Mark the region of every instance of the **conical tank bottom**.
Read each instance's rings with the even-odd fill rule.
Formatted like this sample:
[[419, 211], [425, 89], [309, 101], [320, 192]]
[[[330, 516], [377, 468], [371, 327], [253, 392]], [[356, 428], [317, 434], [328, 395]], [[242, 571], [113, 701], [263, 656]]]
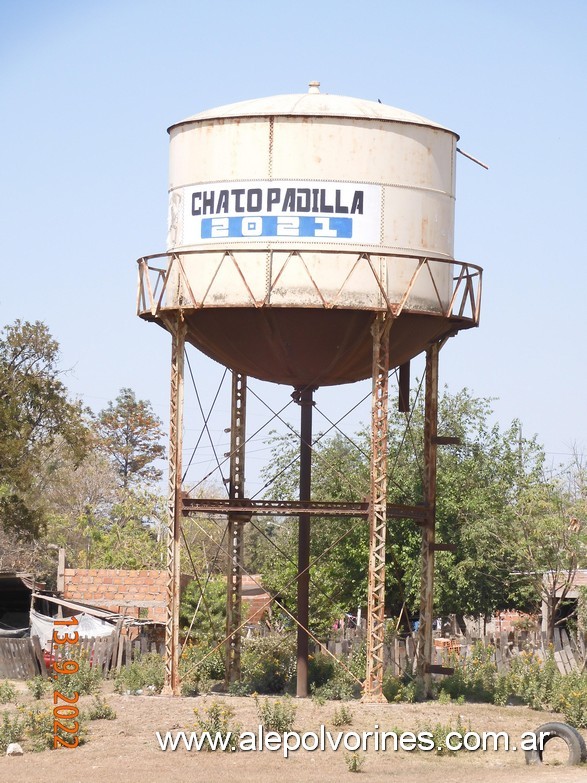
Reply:
[[[348, 383], [370, 377], [372, 373], [372, 355], [373, 349], [371, 328], [375, 315], [373, 311], [328, 310], [291, 308], [208, 308], [184, 311], [188, 341], [215, 360], [230, 368], [262, 380], [295, 386], [311, 385], [324, 386]], [[474, 324], [462, 320], [421, 313], [405, 312], [395, 319], [390, 332], [390, 367], [396, 367], [423, 351], [432, 342]]]

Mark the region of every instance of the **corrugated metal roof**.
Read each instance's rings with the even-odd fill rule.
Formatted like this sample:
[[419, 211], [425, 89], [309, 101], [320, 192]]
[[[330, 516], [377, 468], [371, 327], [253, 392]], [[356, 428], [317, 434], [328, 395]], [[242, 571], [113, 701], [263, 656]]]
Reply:
[[375, 101], [322, 93], [311, 87], [309, 93], [280, 95], [243, 101], [218, 107], [201, 112], [172, 125], [169, 129], [188, 123], [240, 117], [288, 116], [356, 118], [376, 119], [431, 127], [454, 133], [441, 125], [426, 118], [416, 114]]

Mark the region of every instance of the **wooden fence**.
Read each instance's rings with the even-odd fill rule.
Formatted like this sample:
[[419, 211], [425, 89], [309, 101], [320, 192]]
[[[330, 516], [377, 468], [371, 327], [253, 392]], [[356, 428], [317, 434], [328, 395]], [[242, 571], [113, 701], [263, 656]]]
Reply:
[[[542, 661], [546, 659], [550, 651], [544, 635], [538, 631], [516, 631], [508, 633], [504, 632], [475, 639], [469, 637], [435, 638], [432, 664], [441, 665], [449, 665], [449, 659], [464, 663], [471, 657], [476, 643], [480, 641], [486, 646], [492, 649], [491, 658], [499, 672], [509, 669], [511, 662], [523, 652], [534, 652]], [[587, 666], [587, 649], [583, 641], [576, 639], [563, 629], [555, 629], [553, 652], [555, 661], [560, 672], [566, 674], [575, 671], [583, 671]], [[416, 634], [406, 637], [395, 637], [384, 645], [384, 664], [386, 669], [396, 676], [414, 672], [416, 664]], [[359, 632], [345, 639], [329, 640], [326, 644], [328, 651], [339, 657], [347, 656], [356, 650], [365, 637]]]
[[46, 675], [46, 669], [38, 637], [28, 638], [0, 638], [0, 677], [7, 679], [29, 679], [39, 674]]

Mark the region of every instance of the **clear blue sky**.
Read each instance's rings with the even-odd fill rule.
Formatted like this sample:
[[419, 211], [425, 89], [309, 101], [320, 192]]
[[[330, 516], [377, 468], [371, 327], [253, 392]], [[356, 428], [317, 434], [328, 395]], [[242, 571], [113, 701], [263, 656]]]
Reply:
[[[6, 0], [0, 3], [0, 208], [1, 230], [0, 325], [17, 319], [44, 320], [60, 343], [69, 389], [97, 411], [125, 385], [152, 401], [157, 413], [167, 419], [169, 335], [135, 317], [136, 257], [164, 249], [166, 235], [168, 124], [207, 108], [249, 98], [306, 91], [309, 80], [320, 80], [322, 91], [381, 101], [428, 117], [459, 132], [462, 148], [491, 165], [488, 172], [460, 157], [457, 165], [456, 257], [485, 267], [485, 283], [481, 327], [451, 340], [441, 355], [441, 378], [453, 391], [468, 385], [477, 395], [495, 397], [496, 418], [504, 425], [519, 416], [526, 434], [536, 433], [555, 462], [564, 459], [574, 443], [587, 451], [585, 400], [586, 253], [584, 245], [587, 118], [587, 4], [581, 1], [415, 2], [236, 2], [105, 0], [90, 2]], [[207, 400], [221, 375], [217, 366], [193, 352], [192, 364]], [[365, 392], [349, 386], [318, 401], [335, 416]], [[290, 389], [267, 392], [272, 405], [286, 404]], [[185, 446], [190, 447], [198, 423], [189, 419]]]

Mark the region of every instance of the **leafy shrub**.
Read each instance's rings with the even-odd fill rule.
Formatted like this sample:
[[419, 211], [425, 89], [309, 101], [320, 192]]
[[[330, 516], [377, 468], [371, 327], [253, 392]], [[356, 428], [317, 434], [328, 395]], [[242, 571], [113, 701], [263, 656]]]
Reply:
[[48, 748], [53, 749], [55, 733], [65, 742], [72, 743], [77, 735], [79, 745], [83, 744], [86, 738], [86, 727], [84, 719], [81, 714], [74, 718], [58, 718], [59, 722], [67, 728], [71, 728], [73, 732], [68, 732], [59, 726], [55, 729], [53, 708], [40, 709], [36, 707], [23, 711], [23, 719], [24, 737], [27, 748], [35, 752], [39, 752]]
[[132, 663], [117, 674], [115, 681], [115, 690], [119, 693], [126, 693], [132, 695], [138, 695], [144, 692], [152, 694], [161, 692], [164, 684], [164, 665], [163, 658], [156, 653], [148, 653], [136, 658]]
[[230, 684], [228, 688], [228, 694], [232, 696], [248, 696], [253, 692], [250, 684], [245, 682], [237, 681]]
[[349, 772], [356, 773], [360, 773], [364, 764], [366, 757], [357, 752], [345, 754], [345, 761], [347, 765]]
[[297, 710], [296, 706], [290, 698], [286, 696], [282, 699], [260, 699], [255, 696], [255, 702], [259, 719], [261, 723], [267, 731], [275, 731], [281, 734], [292, 730]]
[[90, 721], [101, 719], [112, 720], [116, 718], [116, 713], [113, 708], [109, 705], [103, 697], [99, 696], [95, 696], [92, 706], [88, 710], [87, 716]]
[[341, 708], [335, 708], [332, 720], [332, 724], [337, 727], [343, 726], [347, 726], [352, 724], [353, 714], [349, 707], [341, 704]]
[[6, 704], [15, 701], [16, 697], [16, 690], [12, 684], [6, 680], [0, 684], [0, 704]]
[[434, 743], [435, 753], [438, 755], [448, 754], [453, 755], [458, 751], [446, 748], [445, 741], [450, 732], [457, 732], [463, 736], [471, 727], [466, 728], [462, 722], [460, 715], [457, 720], [456, 725], [437, 723], [433, 726], [426, 725], [418, 730], [431, 733]]
[[23, 721], [16, 716], [12, 716], [6, 711], [4, 711], [2, 721], [0, 725], [0, 754], [4, 754], [9, 744], [16, 742], [20, 742], [24, 736], [24, 726]]
[[[209, 649], [200, 645], [189, 644], [184, 647], [180, 660], [179, 672], [181, 684], [182, 696], [194, 696], [209, 690], [214, 681], [224, 680], [225, 668], [222, 652], [218, 651], [205, 659]], [[198, 662], [205, 658], [202, 662]]]
[[578, 728], [587, 728], [587, 675], [577, 672], [573, 672], [564, 676], [559, 674], [553, 689], [552, 699], [548, 706], [554, 711], [562, 713], [567, 723]]
[[72, 648], [68, 653], [66, 660], [75, 660], [79, 667], [77, 672], [69, 674], [59, 674], [57, 680], [54, 680], [54, 684], [55, 690], [59, 690], [63, 694], [71, 698], [76, 691], [79, 695], [91, 695], [99, 692], [102, 686], [103, 679], [100, 669], [91, 666], [89, 661], [87, 651], [74, 652]]
[[[536, 710], [546, 709], [561, 713], [568, 723], [578, 728], [587, 728], [587, 673], [574, 672], [564, 675], [559, 673], [552, 648], [544, 661], [533, 651], [524, 651], [512, 659], [508, 672], [498, 673], [491, 659], [494, 648], [477, 643], [472, 656], [465, 663], [457, 662], [455, 673], [441, 682], [439, 690], [439, 701], [453, 698], [492, 702], [503, 706], [514, 698]], [[390, 698], [391, 692], [385, 689], [387, 682], [384, 686], [384, 693], [390, 701], [398, 698]]]
[[360, 645], [355, 649], [352, 652], [348, 657], [345, 663], [351, 673], [361, 681], [365, 678], [367, 655], [367, 645], [366, 641], [362, 641]]
[[523, 652], [512, 659], [509, 670], [505, 673], [497, 676], [495, 682], [494, 703], [499, 704], [505, 704], [512, 696], [520, 699], [524, 702], [539, 709], [550, 699], [544, 690], [545, 681], [543, 677], [543, 668], [541, 659], [532, 652]]
[[34, 699], [38, 700], [48, 693], [50, 684], [48, 679], [37, 674], [35, 677], [27, 681], [26, 685]]
[[564, 691], [566, 678], [560, 675], [551, 649], [543, 662], [535, 652], [524, 651], [512, 659], [509, 670], [495, 675], [493, 700], [495, 704], [504, 705], [513, 698], [518, 700], [534, 709], [551, 709], [555, 711], [560, 711], [557, 705], [557, 697], [562, 687]]
[[314, 655], [309, 655], [308, 676], [310, 687], [314, 686], [316, 688], [323, 686], [334, 676], [336, 663], [332, 658], [321, 653]]
[[494, 647], [478, 642], [473, 646], [472, 655], [463, 662], [457, 656], [449, 657], [448, 663], [454, 666], [455, 670], [454, 674], [443, 679], [439, 688], [439, 694], [444, 692], [454, 699], [461, 697], [471, 701], [488, 702], [493, 702], [496, 688], [497, 670], [495, 664], [492, 659], [494, 651]]
[[[214, 701], [204, 710], [194, 709], [194, 714], [196, 717], [195, 729], [201, 733], [208, 732], [212, 738], [219, 733], [223, 735], [230, 733], [235, 736], [241, 733], [241, 725], [232, 723], [235, 713], [233, 708], [221, 701]], [[208, 744], [204, 744], [201, 749], [212, 750]], [[232, 748], [228, 746], [224, 749], [229, 752]], [[220, 749], [218, 745], [216, 749]]]
[[252, 692], [268, 694], [275, 694], [282, 693], [295, 674], [296, 668], [296, 656], [293, 641], [276, 634], [267, 636], [243, 640], [241, 659], [242, 676], [243, 682], [248, 683]]
[[423, 699], [422, 685], [418, 681], [414, 680], [407, 676], [403, 678], [399, 678], [393, 675], [389, 674], [384, 677], [383, 686], [383, 693], [389, 703], [395, 703], [405, 702], [412, 703]]
[[332, 679], [322, 686], [312, 689], [314, 701], [319, 704], [323, 704], [327, 701], [347, 701], [352, 700], [360, 689], [360, 686], [345, 672], [336, 673]]

